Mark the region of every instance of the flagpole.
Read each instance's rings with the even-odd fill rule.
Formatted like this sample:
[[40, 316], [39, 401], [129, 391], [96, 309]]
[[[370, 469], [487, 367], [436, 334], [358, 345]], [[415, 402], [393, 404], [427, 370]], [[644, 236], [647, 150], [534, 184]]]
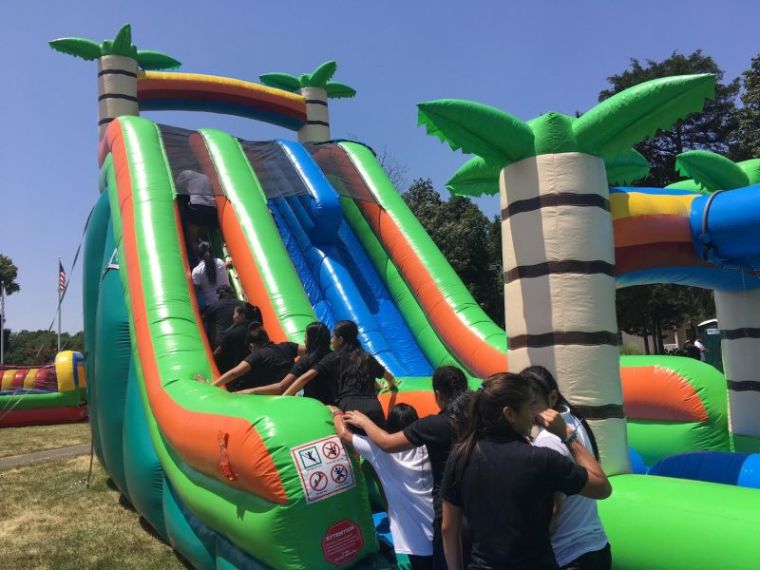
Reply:
[[4, 365], [4, 353], [5, 349], [4, 342], [5, 336], [4, 332], [5, 324], [5, 283], [0, 281], [0, 365]]
[[62, 297], [61, 299], [62, 292], [62, 288], [60, 282], [60, 268], [62, 267], [60, 257], [58, 259], [59, 263], [58, 282], [58, 288], [57, 286], [58, 294], [58, 320], [57, 343], [57, 352], [61, 352], [61, 305]]

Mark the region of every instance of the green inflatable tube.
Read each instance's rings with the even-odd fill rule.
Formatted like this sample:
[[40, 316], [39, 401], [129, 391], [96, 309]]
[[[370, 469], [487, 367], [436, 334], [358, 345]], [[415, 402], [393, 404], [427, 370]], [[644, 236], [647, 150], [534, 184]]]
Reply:
[[757, 523], [760, 510], [760, 493], [754, 489], [655, 476], [622, 475], [611, 478], [614, 491], [610, 498], [597, 504], [612, 547], [615, 570], [661, 570], [730, 569], [742, 570], [757, 568], [760, 561], [760, 543], [757, 539]]
[[343, 148], [357, 167], [379, 203], [391, 216], [430, 272], [438, 288], [462, 320], [486, 342], [498, 350], [505, 351], [507, 346], [506, 333], [491, 320], [473, 298], [451, 266], [407, 206], [370, 149], [360, 143], [342, 142], [338, 144]]

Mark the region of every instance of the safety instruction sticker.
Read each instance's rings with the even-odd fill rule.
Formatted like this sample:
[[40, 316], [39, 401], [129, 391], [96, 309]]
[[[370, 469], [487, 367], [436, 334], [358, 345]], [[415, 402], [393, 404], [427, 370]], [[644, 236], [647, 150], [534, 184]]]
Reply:
[[330, 436], [325, 438], [293, 448], [291, 452], [300, 477], [303, 490], [308, 504], [317, 502], [356, 486], [352, 465], [339, 438], [335, 436]]

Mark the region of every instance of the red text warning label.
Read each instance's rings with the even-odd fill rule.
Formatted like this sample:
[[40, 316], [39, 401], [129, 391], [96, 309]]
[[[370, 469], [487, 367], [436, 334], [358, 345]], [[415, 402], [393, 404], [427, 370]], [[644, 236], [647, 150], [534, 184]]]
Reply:
[[329, 563], [338, 566], [346, 564], [353, 560], [359, 553], [363, 547], [364, 543], [360, 528], [353, 522], [349, 520], [343, 520], [331, 526], [327, 531], [322, 541], [322, 547], [324, 559]]
[[298, 471], [306, 499], [309, 504], [317, 502], [351, 488], [355, 487], [355, 480], [351, 463], [342, 444], [337, 436], [330, 436], [292, 449], [291, 452]]

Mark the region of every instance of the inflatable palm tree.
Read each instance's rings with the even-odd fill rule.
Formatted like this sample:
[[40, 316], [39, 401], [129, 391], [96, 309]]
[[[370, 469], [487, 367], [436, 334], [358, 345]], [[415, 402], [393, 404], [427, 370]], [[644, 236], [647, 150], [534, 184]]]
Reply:
[[[724, 370], [728, 387], [730, 424], [736, 450], [758, 452], [760, 440], [760, 352], [760, 289], [744, 289], [739, 291], [716, 290], [714, 295], [718, 322], [720, 328]], [[736, 163], [721, 155], [708, 151], [696, 150], [680, 154], [676, 160], [676, 168], [682, 175], [692, 177], [667, 187], [714, 193], [731, 190], [721, 197], [715, 193], [710, 197], [702, 220], [703, 256], [720, 265], [732, 266], [733, 252], [725, 250], [724, 244], [710, 233], [720, 232], [724, 226], [731, 231], [736, 246], [746, 250], [751, 238], [741, 239], [752, 226], [752, 219], [745, 214], [756, 208], [755, 195], [750, 189], [739, 190], [744, 187], [760, 183], [760, 159], [752, 159]]]
[[615, 299], [614, 245], [605, 160], [612, 160], [659, 129], [666, 128], [689, 113], [701, 110], [705, 100], [714, 96], [714, 78], [711, 74], [662, 78], [634, 86], [602, 102], [579, 118], [553, 112], [526, 122], [493, 107], [463, 100], [440, 100], [419, 104], [419, 122], [431, 134], [463, 152], [475, 154], [492, 168], [498, 168], [501, 199], [506, 312], [510, 368], [517, 371], [534, 364], [544, 365], [556, 375], [565, 394], [594, 425], [606, 470], [613, 474], [627, 471], [626, 427], [622, 404]]
[[98, 97], [99, 107], [98, 125], [100, 136], [112, 120], [121, 115], [138, 115], [137, 82], [138, 67], [147, 70], [173, 69], [180, 66], [180, 62], [163, 53], [150, 50], [139, 50], [132, 42], [130, 24], [125, 24], [112, 40], [106, 40], [101, 43], [88, 39], [74, 37], [57, 39], [49, 42], [50, 47], [57, 51], [87, 60], [98, 60]]
[[356, 95], [356, 90], [345, 84], [331, 80], [337, 70], [337, 62], [330, 60], [320, 65], [312, 73], [305, 73], [299, 76], [278, 72], [262, 74], [259, 79], [265, 85], [292, 92], [302, 94], [306, 101], [307, 123], [299, 132], [299, 142], [327, 142], [330, 138], [328, 103], [329, 98], [350, 98]]

